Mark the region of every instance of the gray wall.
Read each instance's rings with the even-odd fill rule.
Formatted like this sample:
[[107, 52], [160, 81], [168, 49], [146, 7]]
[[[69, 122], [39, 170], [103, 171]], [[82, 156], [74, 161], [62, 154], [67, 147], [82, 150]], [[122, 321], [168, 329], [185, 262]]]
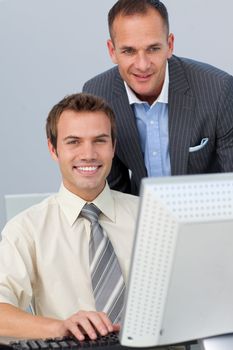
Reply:
[[[54, 192], [59, 188], [60, 178], [57, 166], [50, 158], [47, 148], [44, 126], [47, 114], [52, 106], [67, 94], [80, 91], [84, 82], [93, 75], [112, 66], [107, 52], [106, 41], [108, 37], [107, 24], [107, 12], [116, 0], [84, 0], [0, 0], [0, 115], [1, 119], [0, 138], [1, 164], [0, 195], [0, 230], [4, 224], [5, 220], [4, 203], [4, 194], [39, 192]], [[187, 56], [213, 64], [233, 74], [233, 66], [232, 62], [233, 54], [231, 37], [233, 26], [231, 19], [233, 7], [231, 0], [221, 2], [221, 7], [225, 6], [224, 15], [215, 7], [220, 3], [216, 0], [165, 0], [166, 4], [170, 13], [171, 31], [175, 34], [176, 42], [175, 53], [182, 56]]]

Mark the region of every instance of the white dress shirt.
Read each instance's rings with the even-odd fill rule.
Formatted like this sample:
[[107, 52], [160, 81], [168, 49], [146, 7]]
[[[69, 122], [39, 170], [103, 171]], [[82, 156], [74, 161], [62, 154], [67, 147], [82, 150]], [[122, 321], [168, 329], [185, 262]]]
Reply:
[[[90, 224], [88, 220], [83, 218], [78, 218], [80, 211], [86, 202], [82, 199], [70, 192], [62, 185], [59, 192], [21, 213], [7, 223], [2, 233], [2, 240], [0, 244], [0, 302], [9, 303], [24, 309], [28, 306], [34, 295], [36, 314], [61, 319], [65, 319], [81, 309], [86, 310], [95, 310], [95, 303], [93, 298], [89, 268], [88, 248], [90, 232]], [[125, 280], [127, 281], [131, 251], [137, 214], [138, 202], [138, 197], [115, 191], [110, 190], [107, 183], [104, 190], [93, 202], [102, 212], [99, 221], [107, 233], [118, 257]]]

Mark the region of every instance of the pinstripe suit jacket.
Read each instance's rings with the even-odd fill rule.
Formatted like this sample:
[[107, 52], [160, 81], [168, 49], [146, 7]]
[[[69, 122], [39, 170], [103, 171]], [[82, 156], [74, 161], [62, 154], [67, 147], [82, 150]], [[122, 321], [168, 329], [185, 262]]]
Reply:
[[[172, 175], [192, 174], [216, 172], [226, 172], [233, 171], [233, 77], [226, 73], [210, 65], [184, 58], [173, 56], [169, 61], [169, 96], [168, 103], [169, 125], [169, 147]], [[88, 92], [105, 98], [114, 110], [117, 126], [117, 143], [116, 152], [111, 172], [108, 179], [110, 185], [113, 189], [138, 194], [141, 179], [147, 175], [139, 140], [139, 136], [133, 111], [129, 104], [124, 84], [119, 73], [117, 66], [87, 81], [83, 88], [83, 92]], [[208, 142], [202, 149], [192, 152], [188, 148], [198, 146], [203, 138], [208, 138]], [[130, 169], [131, 179], [129, 176]]]

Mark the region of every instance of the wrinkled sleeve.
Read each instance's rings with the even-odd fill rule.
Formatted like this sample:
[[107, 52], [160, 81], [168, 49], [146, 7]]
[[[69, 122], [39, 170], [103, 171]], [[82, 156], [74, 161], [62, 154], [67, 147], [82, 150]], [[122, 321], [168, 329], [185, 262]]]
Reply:
[[35, 251], [32, 239], [29, 232], [15, 221], [11, 220], [5, 227], [2, 233], [2, 239], [0, 242], [0, 303], [8, 303], [21, 308], [26, 309], [30, 303], [32, 298], [33, 281], [35, 281], [35, 268], [34, 270]]

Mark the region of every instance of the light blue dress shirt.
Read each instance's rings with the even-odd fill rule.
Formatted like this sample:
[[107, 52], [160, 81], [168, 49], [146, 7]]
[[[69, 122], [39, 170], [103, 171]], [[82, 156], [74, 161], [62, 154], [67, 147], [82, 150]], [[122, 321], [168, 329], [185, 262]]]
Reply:
[[125, 82], [125, 85], [129, 101], [129, 103], [133, 106], [138, 130], [140, 137], [140, 141], [148, 176], [167, 176], [171, 175], [170, 158], [168, 146], [169, 146], [168, 116], [168, 92], [169, 82], [168, 65], [167, 63], [165, 78], [162, 90], [156, 101], [151, 105], [144, 101], [139, 100], [132, 90], [129, 87]]

